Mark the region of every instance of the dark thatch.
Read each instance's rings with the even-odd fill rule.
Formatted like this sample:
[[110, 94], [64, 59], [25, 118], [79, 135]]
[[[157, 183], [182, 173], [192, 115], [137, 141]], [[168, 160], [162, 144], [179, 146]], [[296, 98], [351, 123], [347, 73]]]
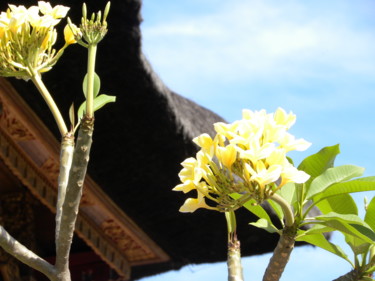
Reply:
[[[206, 132], [212, 133], [214, 122], [222, 121], [221, 117], [189, 100], [174, 93], [166, 87], [154, 72], [141, 51], [140, 10], [141, 0], [114, 0], [109, 18], [109, 33], [103, 42], [99, 44], [97, 70], [102, 82], [102, 92], [117, 96], [117, 102], [107, 106], [96, 114], [96, 128], [89, 170], [91, 176], [115, 202], [122, 209], [172, 258], [170, 262], [134, 268], [132, 277], [135, 278], [182, 267], [184, 264], [222, 261], [226, 259], [226, 227], [224, 215], [219, 213], [200, 210], [192, 214], [182, 214], [177, 211], [187, 196], [170, 190], [178, 183], [178, 173], [181, 168], [180, 163], [187, 157], [194, 156], [197, 150], [191, 139], [201, 133]], [[43, 78], [67, 118], [68, 108], [73, 100], [77, 107], [82, 101], [81, 83], [86, 67], [85, 50], [78, 46], [71, 46], [51, 72], [45, 74]], [[278, 237], [252, 227], [247, 224], [252, 218], [247, 212], [239, 213], [239, 232], [244, 255], [252, 255], [271, 251], [275, 245]], [[57, 137], [58, 132], [46, 105], [30, 82], [11, 79], [13, 85]], [[69, 14], [73, 22], [79, 22], [81, 2], [72, 0], [51, 1], [53, 5], [63, 4], [72, 8]], [[86, 1], [90, 12], [105, 8], [106, 0]], [[12, 1], [17, 5], [35, 4], [36, 1], [19, 1]], [[7, 6], [3, 1], [0, 6], [3, 11]]]

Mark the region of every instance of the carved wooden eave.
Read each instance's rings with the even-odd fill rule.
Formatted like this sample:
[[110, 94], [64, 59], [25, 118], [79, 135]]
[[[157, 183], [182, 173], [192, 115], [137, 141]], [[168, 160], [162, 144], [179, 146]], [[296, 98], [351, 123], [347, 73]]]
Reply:
[[[22, 99], [6, 79], [0, 77], [0, 157], [12, 172], [29, 190], [39, 200], [53, 212], [55, 212], [57, 189], [56, 191], [59, 162], [59, 144], [42, 122]], [[121, 210], [113, 202], [88, 175], [84, 185], [84, 191], [76, 226], [76, 233], [111, 267], [126, 280], [130, 277], [130, 268], [136, 265], [151, 264], [169, 260], [168, 255], [155, 243]]]

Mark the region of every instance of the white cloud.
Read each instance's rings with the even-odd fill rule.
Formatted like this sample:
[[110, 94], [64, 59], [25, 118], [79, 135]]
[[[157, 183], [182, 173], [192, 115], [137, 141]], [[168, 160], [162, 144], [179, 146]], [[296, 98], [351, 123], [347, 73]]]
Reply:
[[[375, 75], [375, 68], [373, 62], [375, 58], [374, 46], [375, 36], [373, 32], [362, 30], [351, 22], [353, 16], [346, 17], [332, 7], [321, 7], [329, 9], [329, 13], [320, 13], [320, 11], [310, 11], [308, 7], [297, 1], [247, 1], [235, 0], [230, 2], [222, 0], [211, 12], [197, 16], [184, 14], [180, 21], [176, 15], [172, 21], [167, 21], [151, 26], [147, 26], [147, 20], [143, 29], [146, 53], [161, 72], [174, 72], [173, 68], [180, 68], [185, 78], [197, 79], [201, 77], [227, 79], [232, 81], [247, 79], [289, 79], [297, 76], [304, 77], [327, 75], [320, 70], [328, 67], [330, 71], [340, 72], [344, 71], [348, 72]], [[181, 79], [176, 72], [173, 76], [174, 79]]]

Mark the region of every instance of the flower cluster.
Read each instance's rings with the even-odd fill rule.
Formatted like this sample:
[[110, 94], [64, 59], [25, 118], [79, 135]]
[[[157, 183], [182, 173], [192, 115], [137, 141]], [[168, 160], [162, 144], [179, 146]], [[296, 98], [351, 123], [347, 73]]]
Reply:
[[[107, 2], [103, 13], [100, 11], [96, 13], [92, 13], [91, 18], [87, 18], [87, 8], [85, 3], [83, 4], [82, 11], [83, 17], [82, 15], [81, 23], [79, 27], [78, 32], [73, 30], [75, 37], [80, 45], [87, 47], [90, 45], [97, 45], [104, 37], [108, 31], [108, 25], [106, 20], [110, 9], [110, 2]], [[69, 19], [68, 19], [70, 27], [72, 25]]]
[[56, 41], [57, 35], [55, 27], [66, 15], [70, 8], [59, 5], [52, 7], [49, 2], [39, 1], [37, 6], [32, 6], [28, 8], [21, 6], [9, 5], [9, 9], [5, 12], [1, 12], [0, 17], [0, 76], [12, 76], [20, 78], [27, 79], [33, 76], [31, 72], [40, 73], [48, 71], [56, 62], [61, 55], [66, 46], [76, 42], [72, 39], [70, 27], [64, 29], [65, 37], [69, 41], [57, 52], [52, 48]]
[[[199, 208], [203, 208], [224, 211], [233, 210], [240, 207], [250, 199], [254, 199], [260, 204], [288, 182], [303, 183], [310, 177], [306, 173], [295, 168], [287, 159], [286, 153], [292, 150], [302, 151], [308, 148], [311, 144], [303, 139], [297, 139], [287, 131], [295, 123], [296, 117], [293, 113], [287, 113], [280, 108], [273, 114], [267, 114], [265, 110], [255, 112], [248, 110], [243, 110], [243, 119], [230, 124], [220, 122], [213, 125], [217, 134], [213, 139], [207, 134], [203, 134], [192, 140], [201, 148], [194, 158], [188, 158], [182, 164], [183, 168], [179, 174], [180, 179], [182, 183], [176, 186], [173, 190], [186, 193], [192, 190], [197, 190], [197, 198], [188, 198], [180, 209], [181, 212], [193, 212]], [[240, 198], [234, 199], [233, 194], [238, 194]], [[211, 204], [207, 204], [206, 197], [210, 200]]]

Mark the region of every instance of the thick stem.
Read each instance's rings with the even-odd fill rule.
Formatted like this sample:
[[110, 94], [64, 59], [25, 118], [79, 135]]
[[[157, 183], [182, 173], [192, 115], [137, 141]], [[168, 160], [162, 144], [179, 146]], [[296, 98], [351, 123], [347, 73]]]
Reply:
[[31, 251], [21, 244], [15, 239], [0, 225], [0, 246], [7, 252], [13, 256], [20, 261], [34, 269], [39, 271], [48, 277], [52, 281], [57, 281], [56, 272], [55, 267]]
[[372, 278], [372, 272], [370, 273], [367, 272], [368, 270], [374, 266], [375, 266], [375, 260], [368, 264], [358, 269], [354, 269], [347, 273], [333, 280], [334, 281], [358, 281], [365, 280], [364, 277]]
[[234, 233], [231, 237], [230, 241], [228, 241], [228, 255], [227, 259], [228, 273], [228, 281], [242, 281], [244, 280], [243, 276], [243, 272], [241, 262], [240, 243], [237, 239], [237, 237]]
[[73, 154], [74, 148], [74, 137], [72, 134], [68, 134], [64, 136], [61, 144], [60, 157], [60, 165], [58, 183], [58, 192], [56, 208], [56, 228], [55, 235], [56, 245], [60, 235], [60, 229], [61, 219], [62, 207], [65, 199], [67, 184], [68, 184], [69, 174], [72, 163]]
[[81, 125], [78, 135], [68, 182], [65, 199], [63, 203], [60, 230], [60, 234], [58, 238], [56, 256], [56, 267], [58, 274], [59, 281], [70, 281], [69, 262], [69, 254], [74, 232], [76, 219], [78, 214], [80, 200], [82, 195], [82, 191], [87, 168], [92, 141], [93, 127], [94, 120], [84, 116]]
[[90, 44], [88, 47], [88, 51], [87, 80], [87, 87], [86, 94], [87, 92], [86, 101], [86, 114], [88, 118], [93, 118], [93, 108], [94, 102], [93, 104], [94, 96], [94, 83], [95, 67], [96, 57], [97, 45], [95, 44]]
[[228, 254], [227, 258], [228, 276], [228, 281], [243, 281], [243, 272], [241, 262], [240, 243], [237, 238], [236, 231], [236, 219], [235, 214], [232, 210], [231, 212], [225, 212], [226, 222], [227, 222], [228, 236]]
[[334, 281], [356, 281], [360, 280], [360, 275], [358, 271], [354, 269], [353, 270], [349, 272], [344, 275], [343, 275], [338, 278], [333, 280]]
[[265, 273], [263, 277], [263, 281], [275, 281], [279, 280], [284, 270], [286, 265], [289, 260], [290, 255], [294, 247], [295, 242], [296, 230], [294, 226], [290, 227], [286, 226], [283, 231], [281, 235], [277, 245], [271, 258]]
[[31, 79], [46, 102], [56, 122], [60, 132], [62, 136], [65, 136], [68, 132], [68, 130], [66, 126], [62, 116], [56, 104], [42, 80], [40, 74], [36, 72], [32, 69], [29, 70], [32, 74]]

